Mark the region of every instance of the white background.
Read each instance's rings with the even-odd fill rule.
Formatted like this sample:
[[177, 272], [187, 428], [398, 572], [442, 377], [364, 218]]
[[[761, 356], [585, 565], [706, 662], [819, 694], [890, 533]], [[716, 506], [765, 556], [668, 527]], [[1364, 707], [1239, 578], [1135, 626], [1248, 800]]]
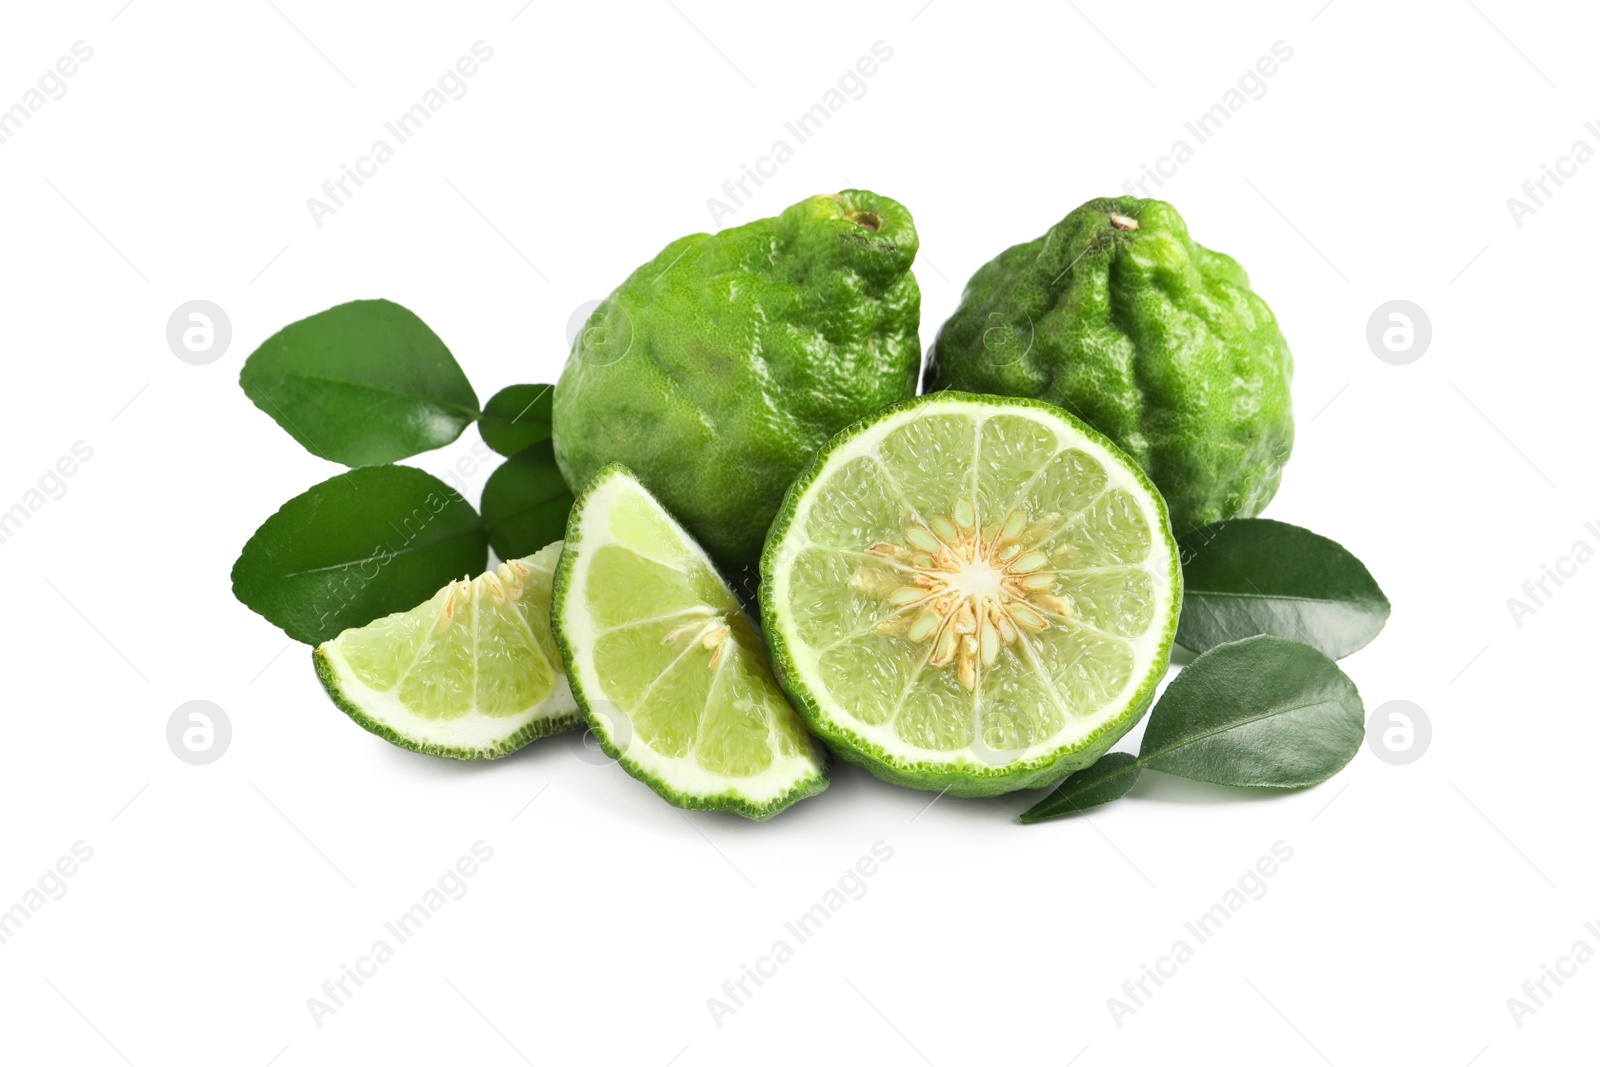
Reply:
[[[18, 502], [78, 440], [94, 454], [0, 551], [6, 593], [0, 909], [17, 902], [79, 840], [94, 854], [0, 951], [0, 1056], [9, 1062], [171, 1064], [880, 1062], [885, 1064], [1202, 1062], [1499, 1064], [1590, 1061], [1600, 962], [1585, 965], [1518, 1027], [1506, 1002], [1600, 921], [1592, 825], [1597, 728], [1591, 678], [1600, 563], [1585, 564], [1518, 626], [1506, 602], [1581, 540], [1600, 548], [1593, 456], [1595, 230], [1600, 164], [1582, 167], [1518, 227], [1505, 203], [1595, 120], [1594, 12], [1579, 4], [1306, 2], [1211, 5], [864, 3], [407, 4], [102, 0], [12, 8], [0, 37], [0, 108], [14, 103], [80, 39], [94, 55], [0, 151], [6, 416], [0, 510]], [[417, 311], [450, 345], [480, 394], [559, 374], [569, 317], [680, 234], [714, 228], [706, 204], [881, 39], [893, 58], [724, 225], [773, 214], [804, 196], [858, 184], [898, 198], [916, 214], [926, 346], [978, 265], [1151, 165], [1278, 40], [1294, 55], [1163, 188], [1202, 243], [1237, 256], [1278, 314], [1296, 357], [1297, 447], [1270, 515], [1332, 535], [1366, 561], [1395, 604], [1387, 632], [1344, 663], [1371, 708], [1402, 698], [1426, 710], [1435, 738], [1420, 761], [1391, 767], [1365, 749], [1337, 779], [1304, 793], [1259, 798], [1149, 774], [1131, 797], [1091, 817], [1024, 828], [1013, 820], [1038, 794], [968, 802], [891, 788], [845, 766], [826, 793], [765, 824], [675, 811], [614, 767], [587, 763], [560, 737], [488, 766], [461, 766], [400, 751], [357, 729], [322, 696], [305, 649], [233, 600], [227, 574], [241, 544], [279, 503], [332, 473], [247, 402], [235, 380], [248, 352], [284, 324], [350, 298], [386, 296]], [[495, 54], [428, 126], [319, 229], [305, 203], [481, 39]], [[438, 915], [319, 1027], [306, 1003], [481, 839], [494, 855]], [[894, 850], [866, 888], [719, 1028], [706, 1006], [878, 840]], [[1266, 887], [1119, 1027], [1107, 1005], [1279, 840], [1294, 850]], [[168, 716], [191, 698], [215, 701], [233, 722], [232, 746], [209, 767], [180, 763], [164, 740]], [[172, 309], [199, 297], [226, 309], [234, 340], [210, 366], [180, 363], [164, 340]], [[1396, 297], [1426, 309], [1433, 344], [1408, 366], [1380, 362], [1364, 339], [1369, 314]], [[416, 464], [441, 473], [479, 439], [474, 430]]]

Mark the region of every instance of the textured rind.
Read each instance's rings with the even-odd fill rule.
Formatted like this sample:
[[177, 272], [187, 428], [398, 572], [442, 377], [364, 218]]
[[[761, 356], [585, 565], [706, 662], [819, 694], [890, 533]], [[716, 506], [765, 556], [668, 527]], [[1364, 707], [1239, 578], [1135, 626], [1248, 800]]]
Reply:
[[419, 753], [467, 761], [495, 759], [514, 752], [534, 740], [573, 728], [584, 720], [578, 710], [564, 715], [535, 720], [497, 744], [486, 748], [465, 749], [424, 742], [419, 743], [370, 718], [355, 704], [345, 697], [323, 647], [319, 646], [313, 650], [314, 666], [319, 679], [332, 702], [361, 727], [399, 747]]
[[[1163, 201], [1122, 197], [1092, 200], [1075, 210], [1039, 239], [1009, 248], [977, 271], [967, 285], [961, 304], [931, 346], [924, 386], [1037, 398], [1062, 407], [1105, 434], [1136, 460], [1162, 491], [1178, 535], [1215, 521], [1259, 514], [1275, 494], [1294, 439], [1290, 389], [1292, 357], [1271, 310], [1249, 287], [1248, 276], [1235, 260], [1194, 243], [1177, 211]], [[1138, 230], [1117, 228], [1112, 215], [1137, 220]]]
[[[756, 803], [732, 791], [708, 796], [687, 794], [673, 787], [625, 756], [612, 742], [603, 719], [594, 713], [578, 672], [572, 669], [567, 677], [585, 722], [600, 748], [632, 777], [646, 785], [673, 806], [684, 809], [713, 811], [736, 814], [757, 821], [764, 821], [802, 800], [822, 792], [828, 785], [831, 767], [830, 753], [822, 746], [817, 749], [821, 765], [819, 774], [801, 780], [788, 792], [764, 803]], [[555, 570], [552, 600], [552, 632], [564, 662], [573, 663], [573, 650], [561, 623], [563, 609], [577, 557], [574, 547], [581, 544], [581, 515], [586, 501], [612, 475], [621, 474], [638, 477], [622, 463], [610, 463], [603, 467], [579, 494], [570, 514], [564, 548]]]
[[[923, 396], [889, 407], [843, 430], [816, 456], [790, 487], [770, 530], [762, 558], [760, 597], [764, 633], [774, 674], [809, 727], [838, 756], [893, 784], [963, 797], [983, 797], [1047, 786], [1097, 761], [1145, 715], [1167, 670], [1182, 599], [1182, 574], [1165, 504], [1148, 477], [1108, 438], [1057, 407], [1038, 400], [947, 391]], [[897, 413], [926, 404], [953, 401], [967, 402], [1002, 408], [1024, 406], [1061, 418], [1081, 434], [1127, 460], [1130, 472], [1151, 493], [1166, 528], [1169, 541], [1169, 577], [1174, 591], [1162, 650], [1122, 715], [1103, 724], [1075, 747], [1069, 745], [1030, 761], [993, 768], [954, 767], [929, 761], [907, 761], [896, 757], [826, 715], [811, 690], [797, 674], [782, 628], [774, 624], [779, 612], [773, 594], [776, 561], [802, 496], [839, 448], [862, 431]]]
[[[866, 191], [848, 190], [799, 202], [780, 215], [719, 232], [682, 237], [632, 274], [596, 309], [576, 341], [555, 391], [553, 425], [556, 461], [574, 492], [610, 462], [623, 462], [714, 557], [732, 571], [754, 563], [786, 487], [810, 455], [847, 423], [915, 394], [920, 366], [920, 293], [910, 269], [919, 243], [910, 213], [898, 202]], [[846, 217], [876, 216], [875, 231]]]

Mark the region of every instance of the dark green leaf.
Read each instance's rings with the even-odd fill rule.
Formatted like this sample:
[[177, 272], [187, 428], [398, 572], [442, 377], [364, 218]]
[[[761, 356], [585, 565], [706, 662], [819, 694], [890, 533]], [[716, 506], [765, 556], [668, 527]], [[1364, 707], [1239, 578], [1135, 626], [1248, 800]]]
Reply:
[[505, 457], [514, 456], [531, 445], [551, 438], [553, 388], [547, 385], [513, 385], [499, 391], [485, 404], [478, 428], [485, 443]]
[[574, 499], [556, 465], [551, 442], [543, 441], [531, 446], [505, 462], [490, 475], [483, 490], [481, 504], [490, 543], [502, 561], [520, 558], [564, 537], [567, 520]]
[[1141, 770], [1139, 759], [1130, 753], [1114, 752], [1106, 755], [1089, 767], [1075, 773], [1058, 785], [1052, 793], [1021, 815], [1021, 822], [1027, 824], [1071, 814], [1118, 799], [1127, 793], [1137, 781]]
[[260, 346], [244, 363], [239, 382], [249, 398], [313, 454], [350, 466], [385, 463], [449, 444], [479, 415], [477, 397], [457, 362], [437, 335], [411, 311], [384, 299], [345, 303], [285, 327]]
[[1204, 527], [1180, 540], [1185, 590], [1176, 642], [1196, 652], [1259, 634], [1269, 634], [1302, 642], [1338, 659], [1368, 644], [1382, 628], [1390, 613], [1390, 604], [1364, 565], [1336, 542], [1294, 525], [1263, 519], [1239, 519]]
[[428, 473], [402, 465], [357, 468], [322, 482], [284, 504], [248, 541], [231, 571], [235, 597], [301, 642], [316, 644], [382, 616], [418, 606], [451, 580], [481, 573], [487, 564], [485, 533], [477, 513], [453, 489]]
[[1323, 781], [1344, 767], [1360, 748], [1364, 733], [1363, 703], [1355, 686], [1331, 659], [1307, 645], [1271, 636], [1257, 636], [1207, 650], [1172, 681], [1152, 711], [1141, 745], [1140, 762], [1150, 768], [1197, 780], [1232, 786], [1300, 787]]

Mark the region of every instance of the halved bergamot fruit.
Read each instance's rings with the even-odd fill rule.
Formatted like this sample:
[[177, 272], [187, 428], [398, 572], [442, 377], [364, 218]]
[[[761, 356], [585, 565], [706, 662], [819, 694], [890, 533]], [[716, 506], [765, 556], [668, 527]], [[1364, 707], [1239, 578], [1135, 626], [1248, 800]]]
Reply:
[[554, 630], [569, 669], [574, 694], [600, 746], [636, 778], [678, 807], [735, 812], [753, 819], [763, 819], [826, 787], [827, 754], [814, 743], [773, 679], [761, 640], [705, 552], [625, 467], [612, 464], [597, 474], [574, 506], [555, 580]]
[[556, 541], [533, 555], [504, 563], [476, 578], [451, 582], [421, 606], [343, 632], [314, 651], [317, 673], [333, 702], [364, 728], [406, 749], [458, 759], [491, 759], [510, 753], [536, 738], [577, 725], [581, 719], [549, 627], [553, 571], [563, 545]]
[[794, 483], [768, 535], [762, 563], [761, 613], [776, 673], [812, 729], [840, 755], [895, 784], [980, 797], [1049, 784], [1097, 759], [1141, 718], [1167, 668], [1181, 600], [1181, 574], [1164, 502], [1144, 474], [1106, 438], [1059, 409], [1040, 402], [942, 391], [887, 409], [835, 436]]

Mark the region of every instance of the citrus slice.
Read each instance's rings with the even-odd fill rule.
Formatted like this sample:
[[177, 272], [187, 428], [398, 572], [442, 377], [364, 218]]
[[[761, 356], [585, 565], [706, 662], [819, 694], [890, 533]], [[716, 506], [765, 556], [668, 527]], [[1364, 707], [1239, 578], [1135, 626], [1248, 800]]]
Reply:
[[761, 820], [826, 787], [826, 754], [815, 745], [772, 677], [761, 640], [704, 551], [625, 467], [611, 464], [596, 475], [574, 506], [555, 580], [553, 626], [570, 673], [574, 694], [600, 746], [632, 775], [678, 807], [726, 811]]
[[1106, 438], [1060, 410], [1038, 401], [939, 392], [887, 409], [835, 436], [794, 483], [768, 535], [762, 563], [761, 611], [777, 675], [811, 728], [841, 756], [894, 783], [966, 796], [990, 795], [1047, 784], [1093, 762], [1140, 719], [1167, 668], [1181, 600], [1179, 562], [1164, 503], [1145, 475]]
[[549, 628], [553, 573], [562, 545], [558, 541], [525, 558], [504, 563], [479, 577], [452, 582], [419, 607], [347, 630], [314, 650], [317, 673], [333, 702], [365, 729], [413, 751], [460, 759], [490, 759], [510, 753], [536, 738], [577, 725], [581, 719]]

